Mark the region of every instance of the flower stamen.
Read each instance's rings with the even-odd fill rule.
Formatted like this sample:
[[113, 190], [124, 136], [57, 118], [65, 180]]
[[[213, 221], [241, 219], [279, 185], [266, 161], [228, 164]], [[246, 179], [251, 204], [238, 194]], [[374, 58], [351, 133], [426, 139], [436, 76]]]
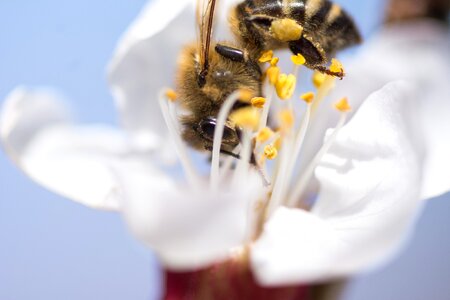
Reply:
[[258, 108], [263, 108], [266, 103], [266, 98], [262, 97], [255, 97], [251, 99], [251, 103], [253, 107]]
[[286, 75], [288, 74], [280, 74], [275, 85], [275, 86], [278, 97], [283, 100], [286, 100], [291, 98], [295, 90], [296, 86], [296, 77], [292, 74]]
[[294, 207], [301, 199], [302, 195], [305, 191], [307, 185], [311, 179], [315, 169], [320, 162], [322, 158], [328, 151], [336, 139], [339, 132], [345, 123], [347, 118], [347, 112], [341, 110], [341, 116], [335, 128], [332, 133], [323, 145], [309, 164], [297, 182], [296, 181], [295, 187], [288, 200], [286, 204], [291, 207]]
[[265, 146], [264, 151], [264, 157], [270, 160], [274, 160], [278, 155], [278, 151], [274, 145], [272, 144], [268, 144], [270, 145]]
[[220, 153], [225, 125], [229, 114], [235, 103], [240, 99], [241, 93], [240, 91], [236, 91], [229, 96], [225, 101], [222, 106], [217, 117], [214, 135], [212, 155], [211, 165], [210, 182], [210, 187], [217, 190], [220, 176]]
[[272, 60], [273, 56], [273, 50], [269, 50], [264, 52], [263, 53], [259, 59], [259, 62], [262, 63], [270, 62]]
[[179, 131], [179, 124], [174, 110], [170, 108], [169, 104], [172, 100], [167, 96], [167, 92], [162, 91], [159, 96], [159, 102], [160, 108], [162, 112], [163, 117], [169, 132], [170, 137], [174, 143], [176, 152], [189, 182], [194, 186], [198, 186], [198, 174], [187, 152], [186, 147], [184, 143], [181, 139], [181, 135]]

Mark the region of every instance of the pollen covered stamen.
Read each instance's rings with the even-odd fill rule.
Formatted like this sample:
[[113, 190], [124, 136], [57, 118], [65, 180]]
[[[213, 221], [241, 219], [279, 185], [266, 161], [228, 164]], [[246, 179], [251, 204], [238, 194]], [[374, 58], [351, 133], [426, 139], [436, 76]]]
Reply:
[[251, 102], [252, 106], [256, 108], [263, 108], [266, 103], [266, 98], [262, 97], [256, 97], [252, 98], [250, 102]]
[[252, 98], [253, 100], [254, 92], [252, 90], [248, 89], [243, 89], [239, 90], [239, 100], [243, 102], [251, 103]]
[[259, 131], [257, 136], [256, 137], [256, 141], [259, 143], [264, 143], [268, 141], [274, 134], [274, 133], [270, 128], [266, 127]]
[[348, 99], [346, 98], [342, 98], [341, 100], [336, 103], [335, 103], [334, 107], [339, 111], [344, 113], [347, 112], [351, 111], [352, 108], [351, 107], [348, 102]]
[[291, 129], [294, 125], [295, 121], [295, 118], [293, 113], [292, 110], [288, 109], [284, 109], [279, 113], [279, 117], [280, 123], [282, 129], [287, 130]]
[[262, 63], [270, 62], [272, 60], [273, 56], [273, 54], [274, 54], [272, 50], [270, 50], [263, 52], [263, 53], [259, 59], [259, 62]]
[[341, 62], [338, 60], [334, 58], [333, 57], [332, 62], [330, 67], [330, 71], [334, 73], [344, 73], [344, 68]]
[[278, 155], [278, 151], [276, 147], [274, 145], [270, 144], [270, 145], [265, 146], [264, 151], [264, 157], [270, 160], [271, 160], [275, 159]]
[[270, 65], [273, 66], [277, 66], [279, 61], [279, 58], [277, 57], [273, 57], [270, 62]]
[[312, 103], [314, 101], [315, 95], [313, 92], [308, 92], [304, 94], [299, 97], [303, 100], [308, 104]]
[[279, 68], [275, 65], [276, 66], [271, 66], [267, 69], [266, 74], [268, 80], [271, 85], [276, 85], [277, 82], [281, 72]]
[[283, 100], [286, 100], [291, 98], [295, 90], [297, 81], [295, 76], [291, 74], [287, 75], [288, 74], [280, 74], [275, 85], [275, 86], [278, 97]]
[[165, 95], [170, 101], [175, 102], [177, 100], [178, 96], [176, 92], [172, 89], [167, 89], [165, 93]]
[[304, 65], [306, 62], [306, 60], [304, 56], [299, 53], [299, 54], [291, 56], [291, 61], [296, 65]]
[[229, 119], [237, 126], [251, 130], [257, 130], [259, 124], [260, 118], [260, 114], [257, 110], [252, 107], [246, 107], [238, 110], [229, 115]]
[[314, 85], [317, 89], [321, 88], [321, 87], [324, 83], [327, 78], [327, 75], [317, 71], [315, 71], [313, 75], [312, 80]]

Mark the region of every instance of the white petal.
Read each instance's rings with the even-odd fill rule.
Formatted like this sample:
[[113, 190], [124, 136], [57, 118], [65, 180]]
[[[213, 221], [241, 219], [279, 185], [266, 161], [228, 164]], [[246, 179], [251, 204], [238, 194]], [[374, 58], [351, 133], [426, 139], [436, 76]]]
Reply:
[[206, 185], [203, 189], [196, 190], [191, 187], [181, 186], [176, 184], [168, 178], [164, 181], [155, 182], [147, 180], [144, 172], [142, 178], [137, 174], [124, 178], [126, 204], [124, 208], [125, 218], [132, 232], [141, 240], [154, 250], [167, 268], [178, 270], [190, 270], [205, 266], [224, 259], [230, 255], [230, 249], [240, 246], [244, 243], [250, 231], [249, 222], [249, 215], [254, 203], [258, 198], [261, 187], [260, 179], [254, 180], [250, 179], [238, 187], [212, 193]]
[[450, 139], [448, 133], [450, 129], [450, 86], [447, 81], [450, 76], [450, 61], [448, 57], [450, 46], [446, 28], [428, 21], [401, 24], [385, 28], [363, 46], [361, 53], [347, 69], [347, 78], [338, 84], [331, 98], [336, 99], [347, 95], [354, 106], [358, 106], [370, 93], [390, 81], [401, 79], [407, 80], [418, 87], [416, 101], [410, 105], [416, 105], [420, 113], [415, 122], [421, 126], [424, 134], [424, 143], [427, 153], [425, 160], [423, 181], [421, 194], [424, 199], [437, 196], [450, 190]]
[[34, 180], [50, 190], [71, 199], [92, 207], [106, 209], [118, 209], [117, 183], [109, 166], [115, 156], [122, 155], [126, 150], [126, 144], [124, 138], [119, 132], [104, 126], [75, 127], [69, 121], [67, 111], [57, 95], [47, 90], [31, 90], [24, 88], [17, 88], [8, 97], [1, 115], [0, 129], [2, 141], [7, 152], [23, 171]]
[[109, 67], [109, 81], [124, 125], [134, 136], [138, 141], [145, 140], [147, 135], [152, 136], [156, 133], [164, 137], [167, 130], [160, 111], [157, 100], [158, 95], [162, 89], [173, 85], [175, 74], [177, 56], [183, 45], [195, 39], [195, 14], [192, 6], [187, 7], [191, 0], [168, 1], [164, 0], [155, 0], [149, 2], [140, 15], [121, 39]]
[[398, 249], [421, 206], [420, 196], [421, 166], [420, 157], [415, 151], [411, 137], [414, 133], [411, 129], [407, 104], [411, 99], [411, 89], [401, 81], [386, 86], [380, 91], [370, 96], [353, 118], [339, 133], [337, 139], [316, 170], [316, 175], [321, 185], [321, 190], [316, 204], [311, 213], [300, 210], [281, 208], [268, 222], [261, 237], [252, 249], [252, 265], [260, 282], [266, 285], [276, 285], [328, 279], [333, 277], [350, 275], [376, 265], [385, 260]]

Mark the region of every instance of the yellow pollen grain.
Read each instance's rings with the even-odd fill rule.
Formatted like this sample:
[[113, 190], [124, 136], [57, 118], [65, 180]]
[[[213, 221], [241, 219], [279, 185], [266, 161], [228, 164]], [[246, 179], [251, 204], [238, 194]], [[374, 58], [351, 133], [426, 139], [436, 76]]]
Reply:
[[259, 108], [263, 108], [266, 102], [266, 98], [262, 97], [255, 97], [251, 99], [251, 103], [253, 107]]
[[303, 31], [303, 27], [296, 22], [295, 20], [287, 18], [282, 19], [278, 19], [272, 22], [271, 27], [271, 31], [275, 38], [282, 42], [286, 42], [298, 40], [301, 38]]
[[243, 102], [246, 102], [251, 103], [251, 101], [253, 97], [254, 94], [252, 90], [243, 88], [245, 89], [239, 89], [239, 100]]
[[237, 110], [231, 114], [230, 113], [229, 119], [235, 124], [240, 127], [249, 129], [254, 130], [256, 130], [259, 124], [260, 119], [260, 115], [258, 111], [252, 107], [246, 107], [238, 110]]
[[296, 84], [296, 78], [293, 74], [288, 74], [290, 75], [284, 74], [279, 75], [279, 76], [275, 86], [278, 97], [283, 100], [290, 99], [292, 96], [295, 90]]
[[315, 87], [318, 89], [322, 86], [326, 79], [327, 75], [324, 74], [320, 72], [316, 71], [315, 71], [312, 78], [312, 81]]
[[282, 110], [279, 114], [279, 117], [281, 125], [281, 127], [286, 129], [291, 128], [294, 124], [295, 120], [294, 115], [292, 111], [288, 109], [284, 109], [286, 110]]
[[278, 151], [274, 145], [266, 145], [264, 149], [264, 155], [267, 159], [271, 160], [275, 159], [278, 155]]
[[309, 104], [313, 102], [315, 97], [315, 94], [312, 92], [308, 92], [300, 96], [301, 99], [305, 101], [305, 102]]
[[291, 61], [296, 65], [304, 65], [306, 62], [306, 60], [304, 56], [299, 53], [299, 54], [291, 56]]
[[335, 73], [344, 72], [344, 68], [341, 62], [338, 60], [334, 58], [333, 57], [332, 62], [330, 67], [330, 71], [335, 72]]
[[275, 85], [277, 82], [281, 71], [280, 70], [277, 66], [272, 66], [267, 69], [266, 74], [270, 84]]
[[165, 95], [170, 101], [174, 102], [176, 101], [178, 96], [176, 92], [172, 89], [167, 89]]
[[261, 129], [258, 134], [256, 138], [257, 142], [264, 143], [268, 141], [274, 134], [274, 133], [270, 128], [266, 127], [262, 129]]
[[277, 139], [276, 140], [274, 143], [274, 147], [279, 151], [282, 147], [282, 145], [283, 141], [281, 137]]
[[277, 66], [279, 61], [279, 58], [277, 57], [275, 57], [271, 59], [270, 64], [272, 66]]
[[259, 59], [259, 62], [262, 63], [270, 62], [272, 60], [273, 56], [273, 54], [274, 54], [272, 50], [270, 50], [263, 52], [263, 53]]
[[352, 108], [351, 107], [348, 102], [348, 99], [346, 98], [342, 98], [341, 100], [336, 103], [334, 105], [337, 110], [344, 113], [347, 112], [351, 111]]

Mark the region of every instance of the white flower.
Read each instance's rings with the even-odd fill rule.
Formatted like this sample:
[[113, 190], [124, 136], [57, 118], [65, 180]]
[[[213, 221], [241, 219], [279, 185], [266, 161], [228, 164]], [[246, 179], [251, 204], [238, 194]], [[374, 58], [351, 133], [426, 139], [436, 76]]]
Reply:
[[[294, 142], [280, 151], [280, 166], [289, 175], [276, 177], [268, 216], [258, 240], [251, 242], [251, 235], [255, 232], [256, 204], [267, 195], [258, 174], [241, 159], [230, 179], [225, 176], [213, 178], [213, 184], [198, 172], [180, 138], [173, 106], [158, 95], [162, 88], [170, 84], [175, 72], [175, 58], [182, 45], [194, 38], [194, 13], [189, 0], [181, 1], [176, 5], [168, 1], [152, 1], [122, 39], [109, 69], [110, 81], [125, 130], [96, 125], [81, 126], [71, 122], [59, 96], [48, 90], [36, 90], [20, 87], [9, 95], [1, 115], [0, 132], [6, 151], [25, 173], [48, 189], [91, 207], [121, 211], [134, 234], [153, 249], [167, 267], [178, 270], [190, 270], [229, 258], [237, 247], [249, 243], [251, 268], [262, 285], [282, 285], [349, 275], [380, 263], [398, 249], [423, 204], [422, 199], [447, 191], [450, 187], [450, 160], [445, 154], [450, 146], [444, 135], [450, 121], [443, 115], [450, 111], [448, 88], [438, 83], [450, 70], [434, 63], [433, 57], [441, 38], [438, 34], [423, 47], [415, 44], [418, 32], [398, 40], [399, 46], [388, 46], [384, 39], [398, 35], [395, 31], [383, 32], [378, 40], [373, 41], [334, 93], [343, 93], [356, 103], [364, 101], [350, 121], [344, 125], [346, 113], [341, 113], [340, 121], [331, 125], [323, 121], [339, 117], [339, 112], [323, 109], [311, 122], [303, 121], [298, 137], [306, 135], [300, 157], [304, 162], [298, 175], [290, 168], [295, 165]], [[311, 184], [313, 172], [320, 186], [317, 197], [311, 210], [293, 208]], [[187, 176], [178, 180], [168, 164], [175, 149]], [[397, 79], [409, 79], [414, 85], [400, 81], [384, 84]], [[321, 126], [331, 127], [320, 150], [326, 132]], [[424, 75], [418, 78], [406, 75]], [[447, 89], [443, 95], [439, 88]], [[406, 73], [396, 73], [400, 69]]]

